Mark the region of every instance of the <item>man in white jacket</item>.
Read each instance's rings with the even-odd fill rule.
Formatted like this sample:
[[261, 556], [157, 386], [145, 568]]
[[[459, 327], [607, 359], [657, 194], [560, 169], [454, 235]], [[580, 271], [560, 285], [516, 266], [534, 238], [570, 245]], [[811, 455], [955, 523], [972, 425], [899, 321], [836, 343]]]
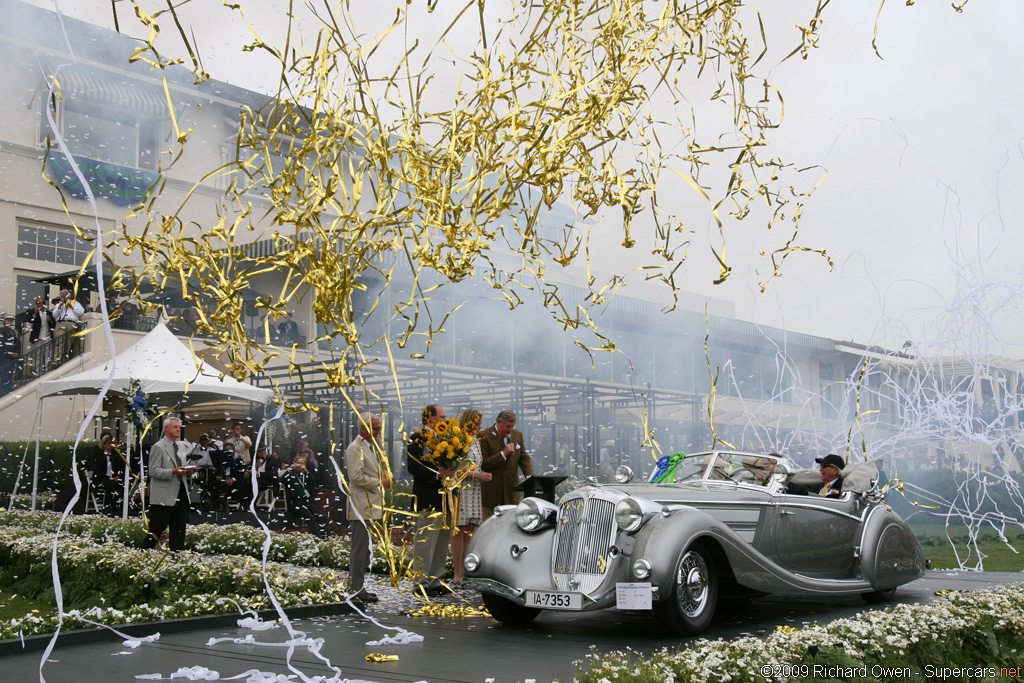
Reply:
[[367, 415], [360, 416], [359, 434], [346, 450], [345, 459], [349, 491], [347, 512], [352, 532], [352, 537], [349, 569], [351, 590], [355, 593], [354, 598], [366, 602], [377, 602], [377, 595], [364, 589], [365, 575], [370, 565], [369, 526], [371, 520], [380, 521], [383, 516], [383, 490], [391, 487], [392, 481], [388, 473], [381, 471], [381, 462], [373, 443], [381, 434], [381, 419]]

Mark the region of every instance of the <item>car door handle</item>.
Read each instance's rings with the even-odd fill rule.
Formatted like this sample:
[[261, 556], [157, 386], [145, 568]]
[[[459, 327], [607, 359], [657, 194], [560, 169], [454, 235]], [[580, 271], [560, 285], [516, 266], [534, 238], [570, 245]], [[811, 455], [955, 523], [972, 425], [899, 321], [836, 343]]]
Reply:
[[781, 512], [780, 510], [780, 515], [786, 516], [795, 514], [795, 512], [787, 510], [782, 510]]

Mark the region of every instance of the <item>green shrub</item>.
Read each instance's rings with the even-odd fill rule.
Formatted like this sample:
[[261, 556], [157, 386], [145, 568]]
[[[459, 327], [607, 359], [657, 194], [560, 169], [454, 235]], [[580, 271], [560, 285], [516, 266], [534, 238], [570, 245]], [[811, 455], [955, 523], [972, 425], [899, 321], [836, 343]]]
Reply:
[[[0, 490], [9, 493], [13, 491], [19, 469], [24, 461], [24, 465], [16, 493], [31, 493], [35, 455], [35, 442], [5, 441], [0, 443]], [[57, 492], [72, 482], [71, 472], [72, 451], [75, 443], [67, 440], [54, 442], [40, 442], [40, 458], [38, 490]], [[77, 454], [80, 474], [84, 476], [84, 472], [92, 455], [95, 444], [82, 442]]]

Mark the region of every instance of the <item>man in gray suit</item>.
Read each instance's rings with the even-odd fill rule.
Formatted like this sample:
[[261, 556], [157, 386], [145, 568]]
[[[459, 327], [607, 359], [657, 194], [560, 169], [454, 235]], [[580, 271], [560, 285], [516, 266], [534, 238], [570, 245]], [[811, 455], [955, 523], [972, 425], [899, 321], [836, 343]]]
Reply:
[[189, 498], [185, 481], [187, 477], [196, 471], [196, 467], [183, 464], [185, 460], [177, 455], [177, 442], [181, 434], [181, 421], [175, 417], [168, 417], [164, 423], [164, 436], [150, 449], [149, 460], [150, 487], [149, 492], [149, 526], [142, 548], [155, 548], [162, 533], [169, 528], [169, 548], [173, 551], [184, 549], [186, 530], [189, 513]]

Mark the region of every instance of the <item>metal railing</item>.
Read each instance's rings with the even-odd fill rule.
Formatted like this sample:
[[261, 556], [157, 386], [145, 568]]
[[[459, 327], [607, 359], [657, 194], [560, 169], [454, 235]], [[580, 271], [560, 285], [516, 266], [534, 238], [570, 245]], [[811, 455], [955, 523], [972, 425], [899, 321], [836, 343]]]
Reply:
[[[85, 341], [82, 336], [76, 336], [73, 331], [56, 337], [45, 343], [28, 349], [16, 358], [0, 358], [0, 397], [5, 396], [84, 353]], [[148, 332], [155, 328], [158, 321], [157, 316], [129, 315], [121, 315], [111, 319], [112, 329], [144, 332]], [[295, 334], [276, 334], [271, 337], [271, 343], [278, 346], [291, 347], [293, 343], [305, 347], [306, 341], [305, 335]], [[248, 329], [247, 333], [254, 339], [263, 337], [263, 330]], [[180, 336], [190, 336], [180, 330], [180, 326], [171, 331]]]
[[115, 317], [111, 317], [110, 324], [112, 329], [123, 330], [147, 332], [152, 331], [156, 326], [158, 319], [156, 316], [135, 315], [126, 315], [122, 314]]
[[81, 356], [84, 352], [85, 345], [83, 337], [75, 335], [74, 331], [70, 331], [21, 354], [16, 358], [6, 358], [0, 361], [0, 398], [57, 368], [76, 357]]
[[[281, 333], [271, 325], [270, 336], [270, 342], [272, 345], [289, 348], [293, 345], [304, 346], [308, 343], [306, 335], [295, 333]], [[262, 326], [246, 327], [246, 333], [249, 339], [262, 343], [266, 341], [266, 333]]]
[[[112, 329], [133, 331], [150, 332], [156, 325], [158, 320], [157, 316], [132, 315], [122, 315], [110, 318]], [[294, 344], [305, 346], [307, 342], [306, 335], [298, 334], [280, 333], [272, 327], [270, 340], [271, 344], [288, 348]], [[174, 319], [168, 323], [168, 328], [177, 336], [187, 337], [192, 336], [193, 328], [186, 322]], [[264, 340], [265, 334], [262, 327], [246, 327], [246, 333], [249, 338], [255, 340]], [[197, 334], [201, 339], [207, 335]]]

